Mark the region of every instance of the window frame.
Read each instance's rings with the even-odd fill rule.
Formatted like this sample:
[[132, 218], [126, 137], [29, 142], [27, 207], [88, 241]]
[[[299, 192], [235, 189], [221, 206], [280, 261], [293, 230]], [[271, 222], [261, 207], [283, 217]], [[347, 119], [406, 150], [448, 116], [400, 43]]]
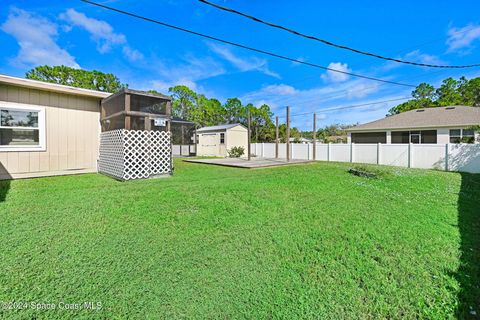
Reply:
[[[475, 130], [468, 129], [464, 128], [452, 128], [454, 129], [449, 129], [449, 143], [454, 144], [475, 144], [476, 133]], [[468, 137], [473, 138], [472, 140], [474, 141], [470, 142], [463, 142], [464, 137]], [[473, 131], [473, 136], [471, 135], [464, 135], [464, 131]], [[457, 135], [452, 136], [452, 131], [457, 131], [461, 132]], [[459, 142], [452, 142], [452, 138], [454, 138], [458, 139]]]
[[[221, 131], [219, 139], [220, 143], [221, 144], [225, 144], [225, 134], [226, 133], [222, 132]], [[223, 134], [223, 138], [222, 137]], [[223, 143], [222, 141], [223, 140]]]
[[46, 128], [45, 111], [45, 107], [36, 105], [17, 103], [4, 101], [0, 101], [0, 110], [8, 110], [36, 112], [38, 113], [38, 127], [35, 128], [31, 127], [17, 127], [1, 126], [0, 124], [0, 129], [15, 129], [38, 130], [39, 140], [38, 145], [20, 145], [16, 146], [8, 145], [0, 145], [0, 152], [23, 152], [42, 151], [46, 151]]
[[[412, 144], [422, 144], [422, 132], [420, 131], [410, 131], [409, 134], [409, 143]], [[413, 142], [413, 138], [415, 137], [418, 138], [418, 142]]]

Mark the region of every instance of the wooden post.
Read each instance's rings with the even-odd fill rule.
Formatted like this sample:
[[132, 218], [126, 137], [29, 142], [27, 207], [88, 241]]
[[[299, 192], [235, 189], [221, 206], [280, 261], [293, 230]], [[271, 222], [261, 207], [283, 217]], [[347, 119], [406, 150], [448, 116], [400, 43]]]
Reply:
[[288, 105], [286, 108], [286, 158], [287, 162], [290, 161], [290, 120], [290, 108]]
[[169, 101], [166, 103], [166, 107], [167, 123], [167, 127], [166, 125], [167, 132], [171, 132], [171, 122], [172, 108], [171, 101]]
[[315, 160], [316, 160], [316, 113], [314, 113], [313, 116], [313, 144], [312, 148], [313, 154], [312, 159]]
[[170, 175], [173, 175], [173, 141], [171, 133], [171, 128], [172, 110], [172, 106], [171, 101], [167, 101], [166, 106], [166, 113], [167, 117], [166, 130], [169, 134], [170, 136]]
[[250, 139], [251, 131], [251, 117], [249, 109], [247, 112], [247, 116], [248, 132], [247, 142], [248, 146], [247, 149], [248, 155], [248, 159], [250, 162], [251, 158], [251, 143]]
[[151, 119], [147, 116], [145, 117], [144, 118], [144, 129], [147, 131], [151, 131]]
[[106, 131], [106, 127], [104, 118], [106, 117], [106, 112], [104, 104], [101, 102], [100, 101], [101, 115], [101, 130], [102, 132]]
[[181, 123], [181, 145], [184, 145], [185, 143], [184, 137], [185, 133], [184, 129], [184, 125], [185, 124]]
[[125, 110], [126, 114], [125, 117], [125, 121], [124, 126], [126, 130], [130, 130], [131, 128], [131, 116], [128, 114], [131, 110], [131, 97], [129, 93], [128, 93], [126, 94], [125, 95]]
[[279, 119], [277, 115], [276, 117], [276, 131], [275, 148], [275, 158], [278, 158], [279, 154]]

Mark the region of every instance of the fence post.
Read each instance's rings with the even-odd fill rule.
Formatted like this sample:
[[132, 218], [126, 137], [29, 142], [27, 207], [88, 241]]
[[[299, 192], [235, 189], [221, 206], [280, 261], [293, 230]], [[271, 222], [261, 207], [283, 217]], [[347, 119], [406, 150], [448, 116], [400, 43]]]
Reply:
[[316, 113], [314, 113], [313, 116], [313, 142], [312, 149], [313, 155], [312, 159], [315, 160], [316, 160]]
[[354, 154], [353, 156], [354, 148], [354, 144], [355, 143], [351, 142], [350, 147], [350, 162], [353, 163], [354, 159]]
[[330, 141], [327, 145], [327, 161], [330, 161], [331, 157], [331, 143]]
[[447, 142], [445, 145], [445, 171], [449, 171], [449, 145]]
[[264, 155], [264, 144], [262, 141], [261, 146], [261, 156], [263, 159]]
[[288, 105], [286, 108], [286, 161], [289, 162], [291, 157], [290, 150], [290, 108]]
[[377, 164], [378, 166], [381, 162], [381, 158], [380, 160], [381, 154], [381, 143], [378, 143], [377, 146]]
[[408, 168], [411, 168], [412, 166], [412, 143], [409, 143], [408, 146]]
[[[250, 162], [251, 158], [251, 121], [250, 110], [248, 110], [247, 113], [247, 121], [248, 133], [247, 140], [248, 148], [247, 146], [248, 159]], [[256, 152], [256, 148], [255, 146], [255, 150]]]
[[307, 160], [310, 160], [310, 143], [307, 143]]
[[279, 119], [277, 115], [276, 117], [276, 130], [275, 147], [275, 158], [278, 158], [279, 156]]

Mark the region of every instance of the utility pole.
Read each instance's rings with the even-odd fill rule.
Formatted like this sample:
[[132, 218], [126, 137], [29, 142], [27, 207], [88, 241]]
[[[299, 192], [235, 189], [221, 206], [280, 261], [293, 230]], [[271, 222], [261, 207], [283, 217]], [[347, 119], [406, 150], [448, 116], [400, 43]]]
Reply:
[[251, 132], [251, 119], [250, 110], [247, 111], [247, 115], [248, 133], [247, 143], [248, 145], [247, 149], [248, 155], [248, 159], [250, 162], [251, 158], [251, 138], [250, 140]]
[[316, 113], [314, 113], [313, 116], [313, 149], [313, 155], [312, 159], [315, 160], [316, 160]]
[[290, 160], [290, 108], [288, 105], [286, 108], [286, 137], [286, 159], [288, 163]]
[[276, 118], [276, 131], [275, 148], [275, 158], [278, 158], [279, 154], [279, 123], [279, 119], [277, 115]]

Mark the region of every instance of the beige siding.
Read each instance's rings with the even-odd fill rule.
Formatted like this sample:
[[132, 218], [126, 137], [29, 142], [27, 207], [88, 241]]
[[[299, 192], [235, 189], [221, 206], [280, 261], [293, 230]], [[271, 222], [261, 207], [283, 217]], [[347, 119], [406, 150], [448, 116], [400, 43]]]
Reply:
[[220, 132], [210, 132], [208, 133], [200, 133], [198, 138], [199, 138], [197, 149], [197, 156], [216, 156], [221, 157], [226, 155], [222, 152], [220, 148]]
[[56, 175], [61, 173], [92, 172], [96, 171], [96, 165], [98, 154], [100, 127], [99, 122], [99, 106], [100, 98], [93, 98], [22, 88], [10, 85], [0, 84], [0, 101], [39, 105], [45, 107], [46, 127], [46, 151], [30, 151], [22, 152], [16, 151], [0, 152], [0, 178]]
[[[227, 151], [233, 147], [238, 146], [244, 147], [245, 151], [245, 158], [247, 155], [247, 146], [248, 130], [242, 126], [239, 125], [230, 129], [204, 133], [199, 133], [199, 142], [197, 146], [197, 155], [202, 156], [212, 156], [225, 157], [228, 155]], [[225, 133], [225, 144], [220, 144], [220, 133]]]
[[248, 130], [245, 128], [241, 126], [237, 126], [227, 130], [226, 141], [226, 149], [231, 149], [232, 147], [236, 147], [240, 146], [244, 148], [245, 152], [243, 157], [247, 157], [248, 141]]

